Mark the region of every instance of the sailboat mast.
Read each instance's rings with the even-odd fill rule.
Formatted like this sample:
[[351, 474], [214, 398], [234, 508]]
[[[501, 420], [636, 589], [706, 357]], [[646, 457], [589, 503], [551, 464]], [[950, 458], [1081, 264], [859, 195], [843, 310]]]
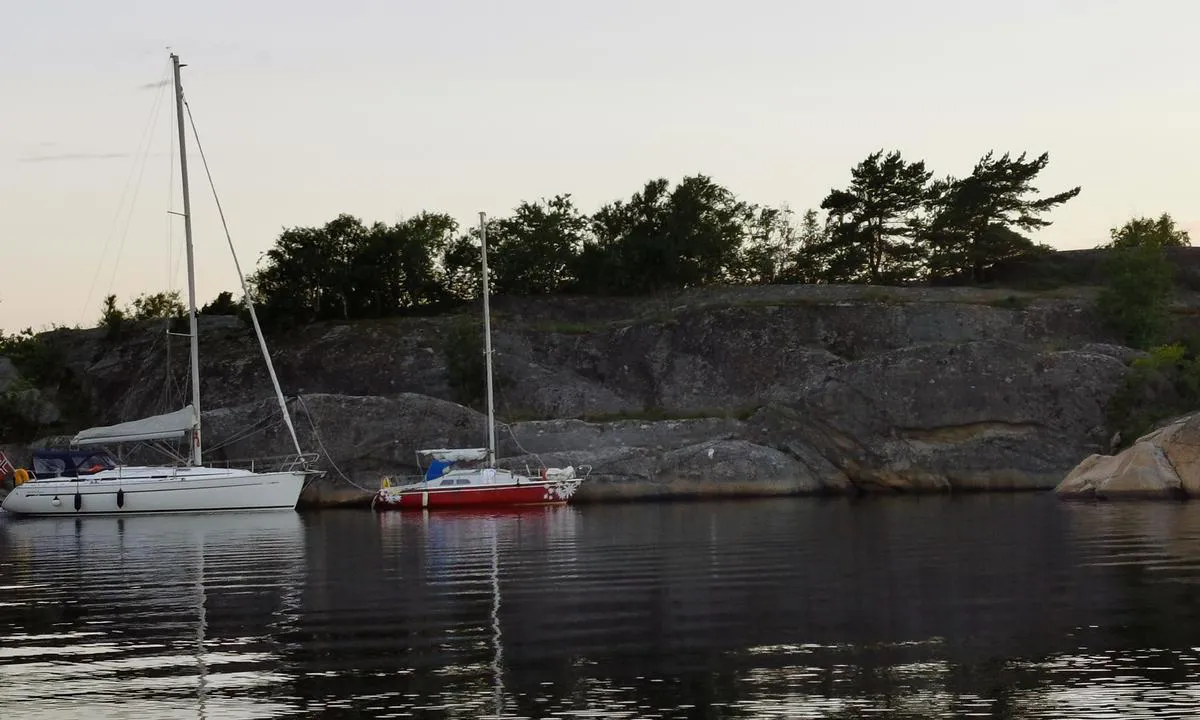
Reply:
[[185, 230], [190, 333], [190, 358], [192, 401], [196, 421], [191, 434], [191, 464], [197, 466], [202, 463], [202, 453], [199, 422], [201, 409], [200, 400], [198, 338], [198, 325], [195, 298], [195, 275], [186, 150], [186, 138], [183, 108], [183, 94], [180, 71], [181, 65], [178, 55], [172, 53], [170, 57], [173, 63], [179, 143], [180, 166], [182, 178], [183, 213]]
[[489, 299], [489, 277], [487, 261], [486, 223], [484, 212], [479, 212], [480, 224], [482, 279], [483, 308], [485, 335], [486, 385], [487, 418], [488, 428], [488, 466], [493, 468], [496, 458], [496, 433], [494, 407], [490, 312]]

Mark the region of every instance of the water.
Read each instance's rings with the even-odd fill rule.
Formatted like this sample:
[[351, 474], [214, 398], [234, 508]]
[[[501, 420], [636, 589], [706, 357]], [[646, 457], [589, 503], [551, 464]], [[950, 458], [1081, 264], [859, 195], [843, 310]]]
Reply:
[[1087, 718], [1192, 717], [1200, 697], [1200, 504], [1064, 504], [1044, 495], [996, 495], [953, 499], [781, 500], [578, 507], [491, 514], [320, 513], [105, 519], [0, 520], [0, 718], [72, 720], [192, 718], [509, 717], [636, 718]]

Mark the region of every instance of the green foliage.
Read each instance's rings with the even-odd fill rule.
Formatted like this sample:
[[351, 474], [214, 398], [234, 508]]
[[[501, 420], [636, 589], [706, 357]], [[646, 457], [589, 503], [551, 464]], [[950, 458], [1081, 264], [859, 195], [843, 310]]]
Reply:
[[928, 193], [928, 217], [924, 234], [930, 249], [929, 268], [931, 274], [942, 277], [964, 275], [976, 282], [981, 282], [988, 267], [998, 262], [1025, 254], [1033, 248], [1032, 242], [1014, 229], [1032, 231], [1051, 224], [1042, 216], [1078, 195], [1082, 188], [1076, 187], [1048, 197], [1030, 197], [1038, 192], [1032, 183], [1049, 162], [1047, 152], [1029, 161], [1024, 153], [1014, 159], [1007, 153], [997, 158], [989, 151], [976, 165], [968, 177], [960, 179], [949, 177], [931, 184]]
[[231, 292], [227, 291], [221, 291], [214, 299], [199, 310], [199, 314], [204, 315], [234, 315], [239, 316], [245, 311], [245, 306], [240, 302], [234, 300]]
[[816, 209], [810, 209], [805, 212], [797, 232], [795, 252], [785, 262], [780, 274], [782, 282], [795, 283], [816, 283], [828, 280], [826, 250], [831, 240], [828, 226], [820, 221]]
[[1097, 309], [1108, 326], [1118, 334], [1126, 345], [1136, 348], [1148, 348], [1163, 340], [1169, 328], [1170, 318], [1168, 308], [1172, 287], [1172, 269], [1161, 249], [1156, 247], [1132, 247], [1111, 250], [1106, 265], [1108, 282], [1097, 299]]
[[1195, 346], [1189, 347], [1179, 343], [1152, 347], [1147, 357], [1134, 360], [1122, 386], [1109, 402], [1108, 421], [1110, 428], [1120, 433], [1122, 447], [1129, 445], [1163, 421], [1195, 410], [1200, 404], [1200, 357]]
[[736, 277], [743, 265], [742, 250], [748, 236], [748, 226], [760, 217], [753, 206], [740, 200], [730, 191], [703, 175], [684, 178], [672, 189], [666, 179], [651, 180], [627, 201], [616, 201], [601, 208], [592, 218], [593, 237], [584, 243], [575, 268], [579, 289], [590, 292], [644, 293], [673, 288], [679, 289], [728, 282]]
[[138, 295], [133, 301], [127, 315], [136, 321], [155, 319], [171, 319], [184, 316], [187, 312], [181, 299], [180, 292], [176, 290], [174, 291]]
[[1156, 220], [1137, 218], [1111, 231], [1112, 241], [1104, 247], [1106, 255], [1104, 262], [1106, 285], [1097, 299], [1097, 309], [1109, 327], [1120, 335], [1125, 344], [1137, 348], [1148, 348], [1163, 342], [1170, 328], [1169, 304], [1174, 282], [1174, 270], [1165, 253], [1165, 248], [1188, 243], [1187, 232], [1176, 229], [1167, 214]]
[[1012, 310], [1022, 310], [1026, 308], [1028, 303], [1026, 299], [1018, 297], [1014, 295], [1009, 295], [1002, 299], [991, 303], [993, 307]]
[[35, 334], [30, 327], [14, 335], [0, 334], [0, 356], [9, 358], [21, 377], [19, 382], [0, 395], [0, 438], [21, 442], [29, 441], [47, 430], [29, 419], [29, 398], [25, 395], [26, 391], [38, 390], [45, 396], [55, 399], [62, 413], [62, 422], [71, 425], [90, 419], [90, 408], [86, 398], [67, 362], [66, 356], [60, 346], [47, 341], [43, 334]]
[[1116, 249], [1150, 247], [1160, 248], [1181, 247], [1190, 246], [1190, 237], [1187, 231], [1176, 227], [1174, 221], [1168, 213], [1163, 213], [1158, 219], [1143, 217], [1133, 218], [1124, 225], [1111, 231], [1111, 241], [1106, 247]]
[[792, 222], [790, 208], [759, 208], [746, 228], [748, 237], [739, 263], [730, 271], [737, 282], [747, 284], [771, 284], [786, 282], [786, 269], [798, 242], [797, 231]]
[[[788, 206], [768, 207], [751, 204], [703, 174], [684, 177], [674, 186], [665, 178], [651, 180], [629, 198], [608, 203], [589, 216], [575, 206], [569, 193], [518, 205], [510, 215], [487, 221], [490, 291], [506, 295], [547, 295], [557, 293], [640, 294], [732, 283], [741, 284], [857, 282], [877, 284], [906, 284], [966, 269], [981, 283], [978, 271], [1036, 248], [1013, 228], [1030, 229], [1048, 224], [1041, 216], [1076, 194], [1077, 189], [1039, 200], [1030, 183], [1047, 164], [1045, 153], [1037, 158], [985, 155], [968, 179], [933, 182], [923, 161], [908, 162], [898, 153], [879, 150], [854, 167], [847, 188], [831, 191], [821, 204], [825, 217], [810, 208], [797, 224]], [[343, 213], [323, 226], [285, 228], [251, 280], [252, 296], [264, 324], [280, 326], [332, 319], [344, 320], [436, 311], [479, 297], [481, 272], [479, 227], [472, 225], [463, 232], [446, 214], [426, 212], [392, 225], [372, 224]], [[225, 292], [201, 312], [232, 312], [232, 296]], [[120, 315], [110, 315], [104, 324], [119, 327]], [[152, 312], [135, 306], [126, 317]]]
[[526, 295], [543, 295], [558, 292], [574, 283], [574, 261], [584, 241], [589, 221], [573, 204], [569, 195], [559, 195], [548, 201], [520, 204], [512, 216], [490, 222], [488, 228], [489, 274], [494, 292], [503, 294]]
[[886, 155], [880, 150], [870, 155], [851, 171], [851, 184], [844, 190], [833, 189], [820, 204], [829, 213], [830, 235], [827, 250], [830, 280], [842, 282], [896, 283], [919, 278], [924, 254], [915, 236], [920, 225], [919, 212], [924, 203], [931, 174], [922, 161], [907, 162], [895, 151]]
[[100, 317], [99, 326], [107, 330], [107, 337], [110, 339], [115, 339], [121, 334], [126, 318], [125, 312], [117, 306], [117, 299], [115, 294], [110, 294], [103, 300], [101, 319]]
[[178, 290], [153, 293], [144, 293], [135, 298], [128, 307], [122, 308], [118, 306], [116, 295], [111, 294], [105, 297], [102, 306], [101, 315], [98, 325], [107, 330], [106, 337], [111, 340], [118, 338], [130, 322], [153, 320], [166, 320], [171, 321], [172, 330], [179, 331], [182, 326], [181, 322], [187, 313]]
[[321, 228], [289, 228], [283, 232], [266, 255], [266, 265], [251, 278], [256, 302], [261, 303], [263, 319], [286, 325], [324, 319], [343, 319], [390, 316], [408, 308], [434, 304], [450, 297], [436, 260], [451, 246], [458, 223], [445, 214], [423, 213], [391, 226], [379, 222], [368, 228], [359, 219], [343, 214]]
[[456, 401], [463, 405], [479, 409], [485, 404], [486, 386], [486, 361], [484, 355], [484, 340], [482, 323], [465, 318], [456, 320], [444, 339], [442, 351], [447, 373], [447, 381]]
[[8, 357], [26, 382], [31, 386], [41, 388], [53, 387], [72, 376], [67, 366], [65, 355], [59, 347], [46, 342], [30, 328], [26, 328], [19, 333], [9, 336], [0, 331], [0, 356]]

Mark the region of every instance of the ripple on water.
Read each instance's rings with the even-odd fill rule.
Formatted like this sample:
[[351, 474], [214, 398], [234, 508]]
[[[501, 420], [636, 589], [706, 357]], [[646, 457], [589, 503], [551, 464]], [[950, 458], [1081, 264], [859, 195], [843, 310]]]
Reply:
[[1200, 664], [1200, 506], [1061, 504], [1036, 495], [867, 501], [785, 500], [540, 509], [502, 513], [409, 514], [356, 512], [0, 522], [0, 717], [79, 719], [394, 717], [727, 718], [1189, 717], [1195, 706]]

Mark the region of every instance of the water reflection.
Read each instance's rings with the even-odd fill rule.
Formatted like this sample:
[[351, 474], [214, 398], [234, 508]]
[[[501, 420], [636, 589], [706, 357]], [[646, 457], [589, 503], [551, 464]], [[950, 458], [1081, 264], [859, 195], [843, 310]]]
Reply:
[[370, 513], [354, 511], [187, 518], [0, 520], [0, 717], [111, 718], [507, 717], [926, 718], [1188, 717], [1196, 703], [1200, 662], [1200, 505], [1067, 504], [1040, 495], [847, 501], [786, 500], [538, 509], [501, 513]]
[[277, 657], [268, 634], [237, 632], [246, 628], [226, 626], [221, 619], [229, 615], [258, 617], [268, 626], [297, 616], [300, 600], [293, 588], [303, 587], [305, 546], [302, 522], [294, 512], [250, 515], [7, 520], [2, 526], [0, 631], [5, 635], [0, 650], [0, 716], [29, 718], [178, 717], [262, 717], [273, 705], [257, 695], [284, 678], [268, 669]]

